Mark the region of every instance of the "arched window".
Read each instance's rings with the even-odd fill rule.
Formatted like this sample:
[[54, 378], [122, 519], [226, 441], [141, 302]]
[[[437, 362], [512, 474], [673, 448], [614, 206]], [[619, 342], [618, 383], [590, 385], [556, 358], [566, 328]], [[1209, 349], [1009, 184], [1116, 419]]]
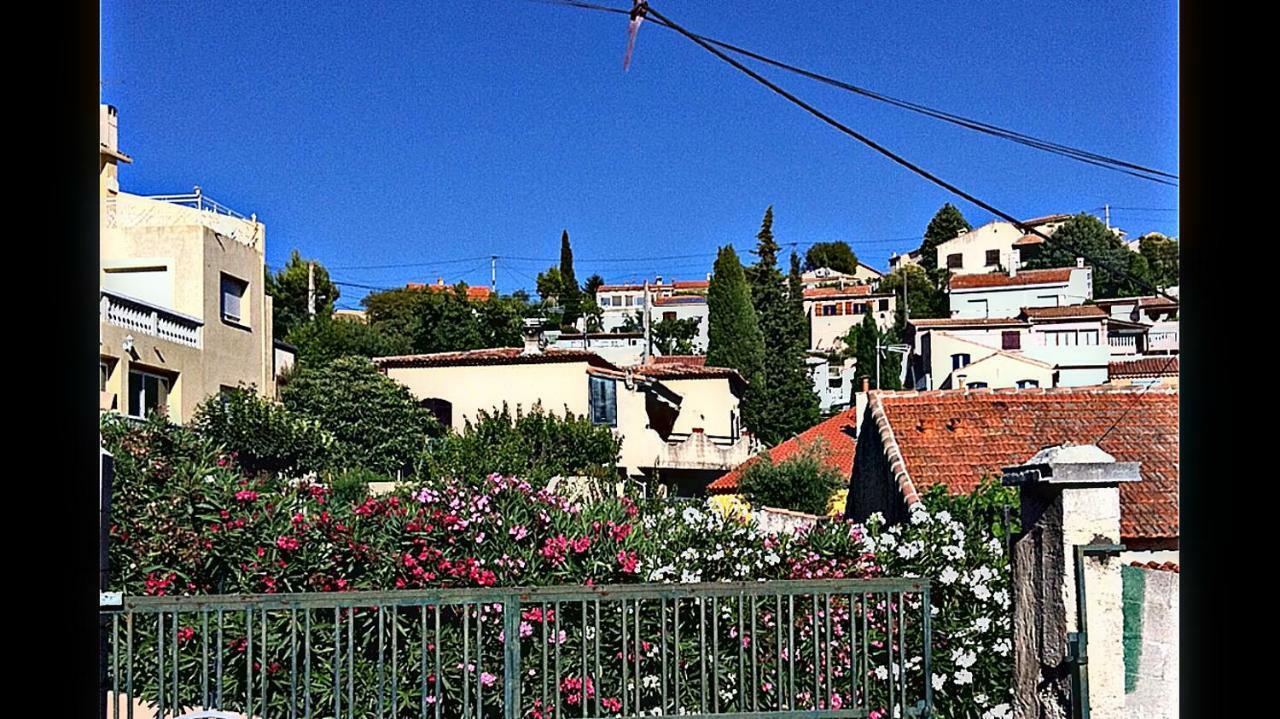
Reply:
[[1019, 388], [1037, 388], [1040, 386], [1038, 380], [1030, 379], [1026, 379], [1022, 380], [1018, 380], [1015, 385]]
[[420, 401], [419, 405], [433, 414], [442, 426], [446, 428], [452, 427], [452, 403], [447, 400], [439, 398], [427, 398]]

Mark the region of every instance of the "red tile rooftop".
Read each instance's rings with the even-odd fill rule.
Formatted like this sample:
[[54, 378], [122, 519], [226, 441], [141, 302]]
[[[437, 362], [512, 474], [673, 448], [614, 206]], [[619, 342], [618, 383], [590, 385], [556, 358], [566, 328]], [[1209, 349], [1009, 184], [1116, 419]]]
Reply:
[[[484, 286], [467, 286], [466, 291], [468, 299], [482, 300], [489, 299], [493, 294], [491, 288]], [[445, 285], [442, 281], [435, 284], [411, 283], [406, 283], [406, 289], [427, 289], [435, 292], [439, 292], [453, 289], [454, 285]]]
[[[850, 408], [771, 448], [767, 451], [773, 462], [777, 463], [799, 453], [803, 449], [820, 440], [824, 442], [828, 451], [827, 462], [846, 478], [851, 475], [854, 459], [856, 442], [853, 435], [857, 423], [856, 409]], [[744, 470], [759, 459], [754, 456], [712, 482], [707, 488], [708, 493], [734, 493]]]
[[842, 288], [840, 287], [825, 287], [807, 288], [803, 290], [803, 297], [807, 299], [827, 297], [831, 298], [842, 297], [867, 296], [873, 294], [870, 285], [848, 285]]
[[1025, 307], [1021, 309], [1022, 316], [1031, 319], [1065, 319], [1070, 318], [1101, 319], [1109, 316], [1102, 308], [1096, 305], [1074, 305], [1072, 306], [1044, 307]]
[[1175, 388], [1118, 386], [1029, 389], [938, 390], [915, 392], [871, 392], [868, 410], [882, 437], [889, 437], [885, 461], [902, 463], [907, 475], [904, 497], [919, 494], [932, 485], [943, 484], [953, 493], [971, 492], [985, 476], [1001, 477], [1003, 467], [1020, 465], [1042, 448], [1065, 443], [1094, 443], [1121, 462], [1139, 461], [1142, 481], [1120, 485], [1122, 539], [1176, 539], [1179, 535], [1178, 493], [1179, 433], [1178, 392]]
[[620, 369], [592, 351], [576, 349], [560, 349], [550, 348], [528, 355], [520, 347], [506, 347], [466, 351], [379, 357], [373, 358], [373, 363], [380, 368], [471, 366], [587, 362], [593, 366], [616, 370]]
[[679, 364], [695, 366], [704, 366], [706, 361], [706, 355], [666, 355], [664, 356], [655, 356], [651, 357], [651, 363], [659, 365], [666, 364]]
[[1074, 268], [1057, 268], [1053, 269], [1018, 271], [1014, 277], [1004, 273], [955, 275], [951, 277], [949, 285], [951, 290], [976, 289], [982, 288], [1068, 282], [1071, 277], [1071, 273]]
[[1177, 354], [1169, 357], [1147, 357], [1131, 360], [1115, 361], [1108, 363], [1108, 376], [1113, 379], [1140, 378], [1175, 377], [1179, 376], [1179, 359]]

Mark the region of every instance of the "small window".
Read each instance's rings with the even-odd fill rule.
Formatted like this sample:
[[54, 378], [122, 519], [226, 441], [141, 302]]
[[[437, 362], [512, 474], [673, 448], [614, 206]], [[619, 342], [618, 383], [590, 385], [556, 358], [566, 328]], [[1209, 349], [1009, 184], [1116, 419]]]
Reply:
[[952, 369], [955, 370], [962, 368], [970, 364], [970, 355], [966, 353], [952, 354]]
[[1001, 333], [1002, 347], [1003, 350], [1020, 350], [1020, 333], [1017, 331], [1004, 331]]
[[239, 324], [245, 324], [243, 300], [247, 290], [247, 283], [228, 275], [224, 274], [221, 279], [222, 315], [224, 319]]
[[170, 382], [168, 378], [158, 375], [135, 370], [130, 370], [129, 375], [128, 388], [129, 392], [128, 405], [128, 416], [143, 419], [153, 411], [165, 411], [170, 388]]
[[959, 253], [954, 253], [947, 256], [947, 260], [946, 264], [948, 269], [959, 269], [963, 268], [963, 255]]
[[[623, 297], [625, 306], [631, 306], [633, 303], [633, 298], [629, 295]], [[616, 300], [615, 303], [616, 305]]]
[[854, 310], [853, 314], [859, 314], [857, 315], [865, 314], [866, 310], [866, 306], [862, 303], [854, 304]]
[[855, 305], [852, 301], [846, 301], [844, 304], [845, 310], [845, 314], [850, 314], [850, 315], [855, 313], [854, 309]]
[[107, 385], [110, 372], [108, 364], [104, 361], [100, 361], [99, 372], [99, 378], [100, 392], [104, 392], [107, 391]]
[[988, 384], [985, 382], [970, 382], [965, 385], [966, 388], [974, 389], [981, 388], [987, 388]]
[[450, 401], [440, 398], [427, 398], [420, 401], [419, 405], [428, 411], [435, 417], [442, 427], [449, 428], [453, 426], [453, 407]]
[[676, 312], [669, 311], [663, 313], [663, 320], [676, 320]]
[[1000, 254], [999, 250], [987, 250], [985, 253], [985, 265], [989, 267], [994, 266], [998, 266], [1000, 263]]
[[878, 310], [883, 312], [889, 310], [889, 299], [882, 299], [878, 301]]
[[591, 424], [617, 427], [617, 418], [616, 381], [600, 377], [589, 377]]
[[828, 387], [833, 389], [840, 388], [843, 384], [843, 378], [840, 376], [835, 376], [828, 379]]
[[1016, 383], [1017, 388], [1037, 388], [1040, 386], [1038, 380], [1030, 379], [1024, 380], [1018, 380]]

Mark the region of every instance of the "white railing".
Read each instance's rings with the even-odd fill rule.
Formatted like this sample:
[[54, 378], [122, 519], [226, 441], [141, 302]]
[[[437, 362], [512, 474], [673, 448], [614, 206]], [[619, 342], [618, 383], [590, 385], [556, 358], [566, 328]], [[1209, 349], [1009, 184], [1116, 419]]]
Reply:
[[744, 433], [736, 438], [724, 436], [709, 435], [702, 432], [694, 432], [690, 434], [679, 433], [670, 435], [666, 447], [666, 456], [661, 458], [660, 465], [671, 468], [720, 470], [732, 468], [753, 457], [760, 449], [758, 440], [750, 433]]
[[197, 192], [185, 195], [160, 195], [148, 197], [124, 194], [103, 198], [100, 219], [102, 228], [164, 227], [198, 224], [255, 249], [261, 249], [261, 230], [255, 214], [247, 217]]
[[1108, 337], [1108, 342], [1113, 356], [1124, 355], [1132, 355], [1138, 353], [1138, 335], [1115, 335]]
[[201, 347], [201, 331], [202, 321], [179, 313], [102, 289], [100, 304], [100, 318], [102, 322], [143, 334], [157, 337], [181, 345], [197, 348]]
[[1147, 350], [1151, 352], [1175, 352], [1179, 350], [1179, 333], [1176, 331], [1151, 331], [1148, 335]]

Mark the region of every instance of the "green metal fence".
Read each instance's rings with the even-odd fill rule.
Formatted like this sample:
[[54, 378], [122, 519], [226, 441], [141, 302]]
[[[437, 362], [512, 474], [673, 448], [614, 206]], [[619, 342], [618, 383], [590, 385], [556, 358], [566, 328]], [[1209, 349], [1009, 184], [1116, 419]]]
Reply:
[[555, 719], [656, 716], [749, 717], [925, 717], [931, 714], [929, 585], [920, 579], [871, 579], [322, 593], [181, 597], [127, 597], [103, 611], [109, 718], [134, 717], [133, 698], [148, 704], [147, 716], [172, 717], [218, 709], [255, 717], [504, 718]]

